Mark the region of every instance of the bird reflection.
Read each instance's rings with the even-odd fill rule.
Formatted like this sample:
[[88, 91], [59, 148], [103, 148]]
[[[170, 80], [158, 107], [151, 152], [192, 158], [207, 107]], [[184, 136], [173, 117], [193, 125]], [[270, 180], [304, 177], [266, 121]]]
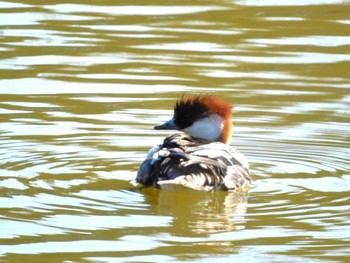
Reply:
[[205, 192], [191, 191], [174, 192], [161, 190], [150, 187], [141, 189], [141, 191], [144, 195], [147, 203], [151, 206], [150, 210], [159, 215], [173, 217], [173, 234], [182, 236], [190, 235], [194, 233], [199, 234], [208, 234], [220, 232], [224, 232], [243, 229], [245, 228], [245, 217], [247, 201], [247, 194], [241, 193], [218, 191], [209, 193]]

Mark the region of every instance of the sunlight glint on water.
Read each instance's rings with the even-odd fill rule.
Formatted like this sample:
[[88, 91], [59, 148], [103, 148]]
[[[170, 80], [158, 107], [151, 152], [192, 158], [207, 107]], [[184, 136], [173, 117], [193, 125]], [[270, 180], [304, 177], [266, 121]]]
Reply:
[[[8, 262], [38, 261], [160, 262], [165, 261], [224, 262], [345, 262], [349, 257], [349, 229], [350, 153], [349, 32], [348, 1], [272, 1], [190, 2], [169, 5], [132, 1], [126, 5], [119, 5], [112, 1], [97, 3], [46, 3], [42, 5], [26, 1], [20, 3], [0, 2], [1, 15], [0, 28], [1, 42], [0, 75], [0, 156], [0, 258]], [[174, 101], [184, 94], [212, 94], [223, 97], [235, 105], [233, 144], [248, 157], [254, 182], [248, 196], [231, 193], [166, 192], [151, 188], [141, 189], [132, 184], [139, 166], [150, 147], [161, 142], [168, 132], [152, 130], [153, 126], [167, 120], [172, 113]]]

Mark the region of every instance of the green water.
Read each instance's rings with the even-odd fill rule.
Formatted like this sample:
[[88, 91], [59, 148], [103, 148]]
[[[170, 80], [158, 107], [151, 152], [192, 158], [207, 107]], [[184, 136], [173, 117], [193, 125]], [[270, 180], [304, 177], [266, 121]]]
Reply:
[[[21, 2], [0, 2], [0, 253], [0, 260], [7, 262], [215, 262], [347, 262], [350, 255], [349, 203], [350, 181], [350, 87], [350, 6], [348, 1], [253, 1], [112, 1], [38, 2], [25, 0]], [[212, 94], [223, 97], [235, 105], [233, 145], [248, 157], [254, 182], [248, 196], [223, 193], [173, 193], [151, 188], [140, 190], [130, 183], [149, 149], [167, 135], [167, 131], [154, 131], [152, 127], [170, 118], [175, 100], [185, 94]]]

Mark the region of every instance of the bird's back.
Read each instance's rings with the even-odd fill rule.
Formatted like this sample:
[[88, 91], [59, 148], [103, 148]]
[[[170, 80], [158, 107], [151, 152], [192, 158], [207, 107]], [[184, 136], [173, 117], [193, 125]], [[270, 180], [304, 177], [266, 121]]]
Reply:
[[142, 164], [137, 175], [136, 181], [146, 186], [151, 185], [166, 189], [170, 189], [182, 187], [208, 191], [217, 190], [237, 190], [246, 188], [251, 182], [248, 163], [243, 155], [234, 148], [221, 142], [212, 142], [204, 140], [199, 140], [185, 134], [174, 134], [165, 138], [163, 144], [156, 146], [149, 151], [147, 158]]

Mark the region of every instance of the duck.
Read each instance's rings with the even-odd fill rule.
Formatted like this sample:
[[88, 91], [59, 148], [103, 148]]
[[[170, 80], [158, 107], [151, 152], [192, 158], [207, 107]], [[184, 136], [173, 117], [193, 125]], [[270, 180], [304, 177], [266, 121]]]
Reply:
[[251, 183], [251, 179], [248, 162], [245, 156], [229, 144], [232, 136], [232, 122], [231, 117], [233, 109], [232, 105], [228, 102], [218, 97], [211, 95], [198, 95], [193, 97], [183, 96], [175, 102], [173, 117], [164, 123], [154, 127], [155, 130], [174, 130], [179, 132], [169, 135], [164, 139], [162, 144], [157, 145], [150, 149], [145, 160], [141, 164], [136, 176], [136, 183], [144, 187], [151, 186], [158, 188], [167, 190], [190, 189], [210, 192], [215, 190], [234, 191], [242, 190], [247, 191]]

